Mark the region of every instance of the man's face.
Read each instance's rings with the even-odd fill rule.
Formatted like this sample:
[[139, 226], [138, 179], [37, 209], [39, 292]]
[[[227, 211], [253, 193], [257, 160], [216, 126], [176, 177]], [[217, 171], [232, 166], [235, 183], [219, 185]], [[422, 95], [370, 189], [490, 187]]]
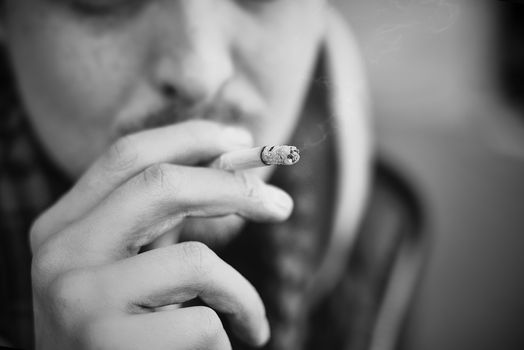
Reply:
[[68, 173], [77, 176], [119, 136], [142, 129], [195, 118], [202, 118], [247, 127], [253, 134], [258, 145], [285, 142], [296, 122], [323, 30], [325, 0], [7, 0], [5, 6], [4, 33], [22, 97], [38, 135], [51, 155]]

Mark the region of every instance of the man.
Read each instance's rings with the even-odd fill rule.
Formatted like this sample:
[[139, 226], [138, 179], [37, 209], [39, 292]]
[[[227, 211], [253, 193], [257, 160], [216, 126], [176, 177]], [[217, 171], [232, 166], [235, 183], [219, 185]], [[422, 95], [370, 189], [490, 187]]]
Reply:
[[[6, 250], [22, 249], [15, 254], [4, 251], [7, 280], [6, 295], [25, 308], [28, 252], [13, 242], [27, 236], [31, 213], [46, 209], [33, 224], [30, 232], [35, 343], [37, 349], [222, 349], [264, 345], [278, 350], [320, 346], [340, 338], [327, 336], [318, 320], [327, 320], [325, 313], [313, 312], [323, 301], [332, 300], [347, 273], [345, 262], [355, 241], [366, 203], [371, 156], [364, 80], [356, 49], [324, 0], [4, 0], [2, 37], [17, 88], [17, 96], [6, 103], [3, 142], [3, 231], [8, 232]], [[286, 143], [306, 148], [303, 161], [290, 169], [264, 169], [234, 173], [208, 168], [208, 164], [225, 152], [260, 145]], [[12, 318], [4, 318], [5, 340], [30, 347], [27, 313], [4, 306]], [[390, 271], [393, 257], [381, 271]], [[31, 190], [36, 198], [26, 198]]]

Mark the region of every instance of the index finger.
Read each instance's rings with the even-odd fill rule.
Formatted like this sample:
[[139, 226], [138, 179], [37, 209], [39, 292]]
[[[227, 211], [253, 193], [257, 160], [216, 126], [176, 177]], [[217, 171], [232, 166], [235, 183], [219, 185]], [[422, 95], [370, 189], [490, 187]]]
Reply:
[[67, 193], [36, 222], [37, 228], [32, 231], [38, 233], [30, 238], [33, 251], [53, 233], [61, 230], [71, 223], [84, 215], [116, 188], [148, 167], [157, 163], [170, 163], [182, 165], [192, 165], [208, 161], [225, 152], [252, 145], [252, 137], [247, 131], [239, 128], [225, 126], [214, 122], [200, 120], [180, 123], [166, 127], [148, 130], [123, 137], [113, 144], [108, 151], [95, 162], [78, 181], [72, 189]]

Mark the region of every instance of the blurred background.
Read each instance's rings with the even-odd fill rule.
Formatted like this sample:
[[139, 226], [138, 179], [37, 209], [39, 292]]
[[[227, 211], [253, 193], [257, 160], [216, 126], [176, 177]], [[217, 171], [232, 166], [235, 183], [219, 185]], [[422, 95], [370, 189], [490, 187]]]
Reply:
[[524, 349], [524, 1], [468, 0], [332, 0], [350, 22], [362, 49], [367, 66], [374, 104], [379, 150], [402, 169], [403, 173], [415, 186], [424, 201], [431, 247], [423, 279], [408, 328], [407, 349]]

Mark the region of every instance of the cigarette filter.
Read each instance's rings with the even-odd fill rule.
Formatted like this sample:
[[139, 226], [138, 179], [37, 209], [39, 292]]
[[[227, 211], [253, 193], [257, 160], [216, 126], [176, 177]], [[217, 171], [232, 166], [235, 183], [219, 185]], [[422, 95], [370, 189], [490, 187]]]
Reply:
[[264, 146], [230, 152], [223, 154], [212, 163], [211, 167], [217, 168], [230, 171], [239, 170], [275, 165], [292, 165], [297, 163], [300, 158], [299, 150], [296, 146], [280, 145], [276, 145], [272, 146]]

